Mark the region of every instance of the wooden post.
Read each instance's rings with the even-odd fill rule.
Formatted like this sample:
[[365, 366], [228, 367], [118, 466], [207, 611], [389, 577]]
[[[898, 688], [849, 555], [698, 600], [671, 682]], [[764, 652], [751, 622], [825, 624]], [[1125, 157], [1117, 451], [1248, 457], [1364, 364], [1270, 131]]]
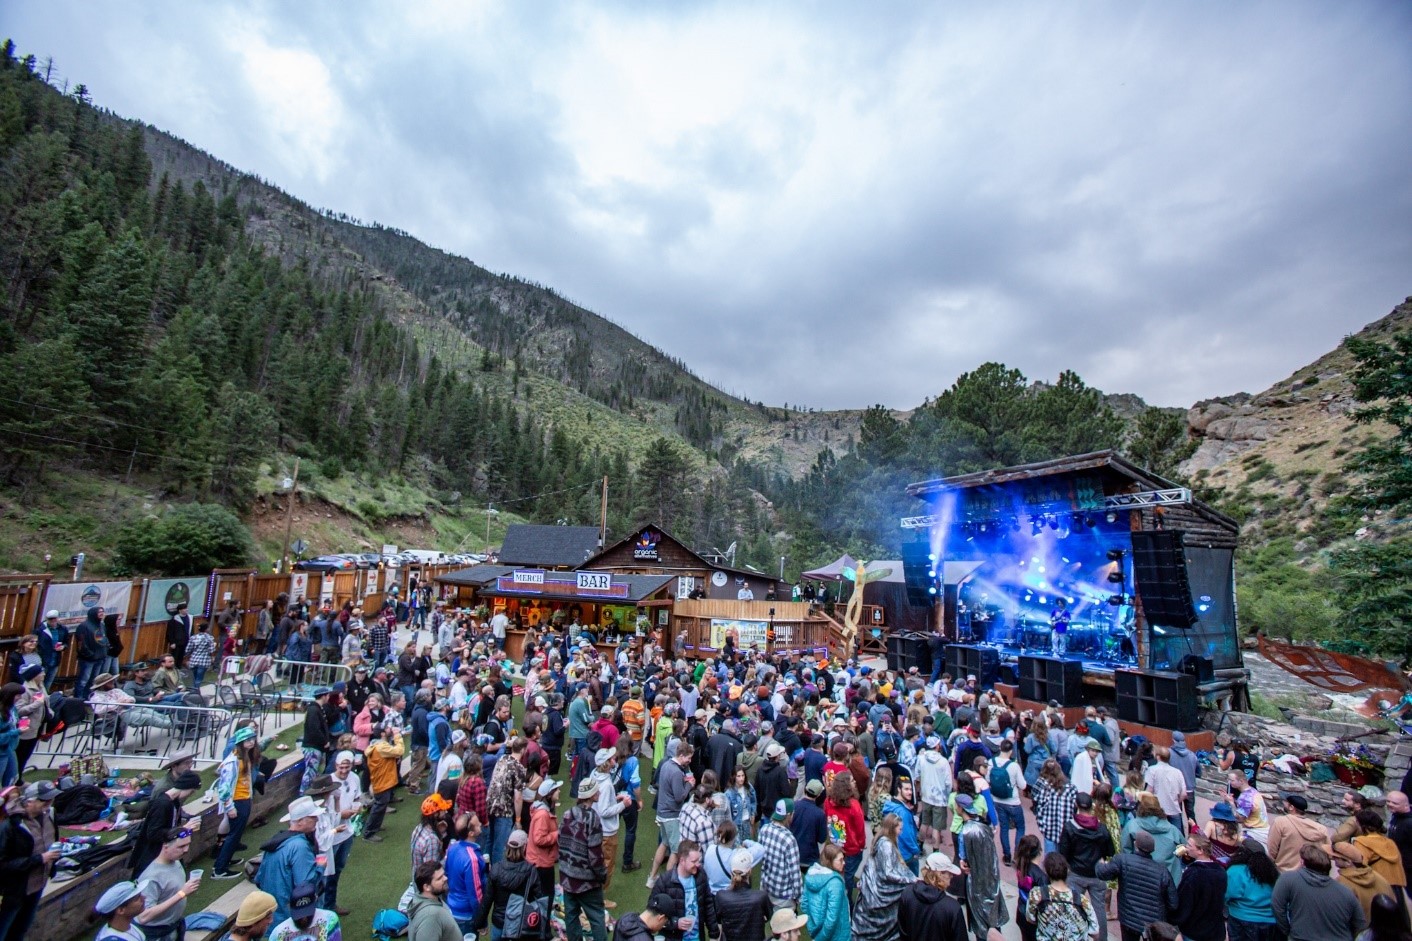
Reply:
[[606, 545], [606, 523], [608, 482], [609, 478], [605, 475], [602, 482], [601, 510], [600, 515], [600, 536], [598, 544], [599, 549], [602, 550]]
[[297, 491], [297, 486], [300, 463], [300, 458], [296, 457], [296, 462], [289, 494], [287, 498], [287, 517], [282, 556], [281, 571], [287, 575], [290, 571], [289, 549], [292, 529], [292, 515], [294, 502]]

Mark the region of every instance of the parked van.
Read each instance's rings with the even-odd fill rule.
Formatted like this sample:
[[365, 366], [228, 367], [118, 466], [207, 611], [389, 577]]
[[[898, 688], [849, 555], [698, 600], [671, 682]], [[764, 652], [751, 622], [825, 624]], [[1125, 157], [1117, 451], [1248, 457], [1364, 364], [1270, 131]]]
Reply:
[[448, 561], [448, 557], [445, 553], [433, 550], [417, 549], [403, 549], [399, 555], [413, 562], [423, 564], [443, 564]]

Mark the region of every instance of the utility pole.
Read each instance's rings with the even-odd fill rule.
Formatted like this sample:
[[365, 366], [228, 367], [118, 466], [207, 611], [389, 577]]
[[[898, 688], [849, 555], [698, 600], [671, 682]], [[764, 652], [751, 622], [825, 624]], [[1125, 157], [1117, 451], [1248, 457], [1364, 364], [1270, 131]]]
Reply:
[[286, 573], [290, 572], [289, 549], [292, 528], [292, 518], [294, 502], [297, 490], [297, 486], [300, 464], [300, 458], [296, 457], [296, 462], [287, 499], [287, 511], [286, 530], [282, 553], [281, 572]]
[[600, 537], [598, 542], [598, 546], [600, 550], [604, 548], [606, 544], [606, 522], [608, 495], [608, 482], [609, 478], [605, 475], [602, 482], [601, 510], [600, 517]]

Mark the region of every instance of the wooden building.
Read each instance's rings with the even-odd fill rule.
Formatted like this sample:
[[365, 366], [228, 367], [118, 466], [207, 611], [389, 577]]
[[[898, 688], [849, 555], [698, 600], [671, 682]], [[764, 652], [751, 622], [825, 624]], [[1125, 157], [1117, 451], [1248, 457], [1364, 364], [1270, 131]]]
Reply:
[[590, 526], [567, 526], [536, 524], [516, 524], [508, 527], [498, 558], [499, 564], [520, 567], [531, 567], [555, 570], [568, 570], [578, 567], [601, 549], [600, 529]]
[[[656, 525], [647, 525], [605, 548], [577, 567], [586, 571], [603, 571], [621, 574], [668, 575], [674, 578], [674, 596], [684, 600], [694, 595], [713, 600], [788, 600], [788, 593], [782, 594], [779, 580], [774, 576], [753, 570], [724, 565], [707, 559]], [[750, 598], [741, 597], [748, 592]]]

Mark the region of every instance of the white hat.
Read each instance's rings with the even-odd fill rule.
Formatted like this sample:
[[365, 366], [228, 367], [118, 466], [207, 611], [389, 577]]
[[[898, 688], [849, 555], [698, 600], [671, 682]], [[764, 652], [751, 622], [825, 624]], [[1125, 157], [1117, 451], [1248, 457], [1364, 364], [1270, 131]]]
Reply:
[[732, 873], [750, 873], [754, 867], [754, 858], [752, 853], [747, 849], [742, 847], [735, 850], [730, 859], [730, 867]]
[[57, 609], [49, 609], [45, 615], [45, 619], [56, 619], [59, 617], [59, 613]]
[[538, 795], [542, 797], [555, 792], [562, 786], [563, 782], [550, 778], [546, 778], [541, 784], [538, 789]]
[[468, 736], [465, 731], [458, 729], [453, 731], [451, 739], [452, 746], [467, 741]]
[[322, 812], [322, 803], [306, 796], [301, 796], [288, 805], [288, 813], [279, 819], [283, 822], [293, 822], [301, 819], [320, 816]]
[[952, 861], [950, 857], [941, 852], [933, 852], [924, 859], [923, 867], [928, 870], [958, 875], [962, 872]]
[[353, 752], [349, 750], [338, 751], [335, 757], [335, 766], [346, 761], [352, 764], [356, 760]]
[[601, 766], [615, 758], [617, 753], [615, 748], [600, 748], [595, 754], [595, 766]]

